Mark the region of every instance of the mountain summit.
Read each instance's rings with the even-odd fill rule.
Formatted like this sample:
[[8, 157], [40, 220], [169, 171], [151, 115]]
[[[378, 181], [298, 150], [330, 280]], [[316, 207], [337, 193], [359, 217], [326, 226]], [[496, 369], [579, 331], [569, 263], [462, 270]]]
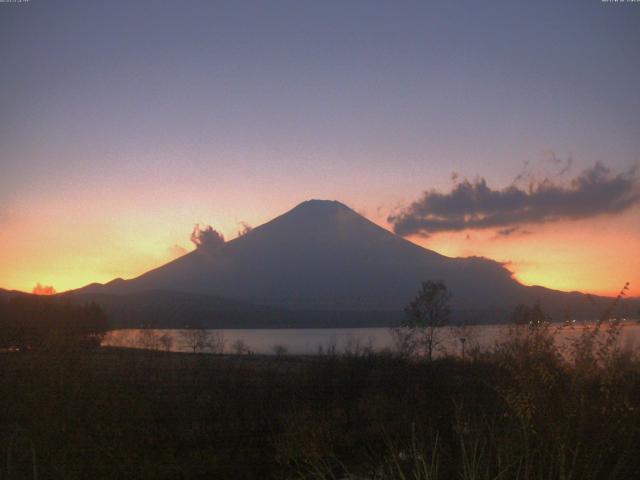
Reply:
[[286, 213], [228, 242], [211, 246], [203, 245], [180, 258], [131, 280], [120, 280], [103, 285], [86, 287], [83, 292], [125, 294], [161, 291], [214, 296], [228, 300], [296, 311], [386, 312], [398, 316], [424, 280], [436, 279], [445, 281], [453, 295], [453, 311], [458, 320], [476, 321], [493, 317], [493, 321], [500, 321], [517, 302], [547, 302], [549, 309], [576, 307], [584, 299], [582, 295], [563, 293], [537, 287], [525, 287], [513, 279], [510, 272], [500, 263], [484, 258], [449, 258], [410, 242], [373, 223], [340, 202], [309, 199]]

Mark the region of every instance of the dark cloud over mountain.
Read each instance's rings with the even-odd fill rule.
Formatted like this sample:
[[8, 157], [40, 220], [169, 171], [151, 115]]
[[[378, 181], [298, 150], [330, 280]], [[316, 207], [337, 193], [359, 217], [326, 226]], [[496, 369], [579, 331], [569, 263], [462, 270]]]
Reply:
[[208, 225], [203, 228], [196, 224], [191, 234], [190, 241], [195, 244], [198, 249], [202, 248], [207, 249], [216, 248], [222, 246], [225, 242], [224, 236], [213, 228], [212, 226]]
[[239, 223], [242, 228], [238, 230], [237, 235], [238, 237], [243, 236], [250, 232], [253, 228], [252, 226], [247, 223], [248, 222], [241, 221]]
[[388, 219], [397, 234], [405, 236], [415, 234], [427, 235], [438, 232], [472, 229], [499, 228], [507, 234], [516, 232], [510, 228], [528, 224], [538, 224], [561, 220], [575, 220], [605, 214], [619, 213], [640, 202], [640, 193], [635, 167], [624, 173], [615, 174], [603, 164], [597, 163], [594, 167], [586, 170], [565, 185], [547, 179], [532, 183], [525, 189], [513, 185], [501, 190], [495, 190], [488, 186], [484, 177], [471, 181], [464, 179], [458, 182], [451, 192], [426, 191], [421, 198]]

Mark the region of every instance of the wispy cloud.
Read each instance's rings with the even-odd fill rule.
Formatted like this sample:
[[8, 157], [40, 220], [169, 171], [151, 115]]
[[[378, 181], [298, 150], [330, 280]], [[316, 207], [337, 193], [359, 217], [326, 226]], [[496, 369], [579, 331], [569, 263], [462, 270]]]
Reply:
[[513, 180], [513, 185], [527, 185], [539, 182], [539, 178], [554, 178], [558, 179], [571, 171], [574, 161], [572, 155], [568, 155], [566, 159], [559, 156], [552, 150], [544, 150], [539, 161], [535, 161], [528, 160], [523, 163], [523, 168]]
[[506, 237], [521, 236], [528, 235], [532, 233], [530, 230], [526, 230], [519, 226], [513, 226], [511, 227], [503, 228], [496, 231], [496, 233], [493, 239], [505, 238]]
[[483, 177], [470, 182], [467, 178], [459, 180], [450, 193], [441, 193], [433, 190], [425, 192], [421, 198], [399, 212], [388, 217], [396, 233], [404, 236], [418, 234], [427, 236], [436, 232], [494, 228], [500, 229], [503, 237], [517, 232], [512, 228], [530, 224], [540, 224], [554, 221], [583, 219], [599, 215], [619, 213], [640, 202], [640, 196], [635, 167], [623, 173], [615, 174], [603, 164], [598, 163], [592, 168], [585, 170], [566, 185], [547, 179], [530, 183], [527, 189], [513, 185], [501, 190], [490, 188]]

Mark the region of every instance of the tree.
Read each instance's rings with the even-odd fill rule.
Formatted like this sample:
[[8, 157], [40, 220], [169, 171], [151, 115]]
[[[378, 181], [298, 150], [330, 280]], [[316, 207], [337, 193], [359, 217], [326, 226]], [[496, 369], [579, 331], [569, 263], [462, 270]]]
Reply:
[[183, 346], [194, 353], [203, 353], [209, 346], [209, 335], [207, 329], [197, 328], [188, 328], [181, 331], [180, 334]]
[[278, 357], [282, 357], [286, 355], [287, 355], [288, 351], [287, 347], [283, 345], [279, 344], [275, 344], [272, 348], [273, 353]]
[[418, 353], [425, 355], [431, 361], [433, 357], [433, 352], [440, 343], [440, 327], [447, 325], [450, 317], [450, 294], [445, 284], [441, 281], [426, 281], [421, 284], [421, 289], [416, 296], [405, 309], [406, 318], [399, 327], [393, 331], [396, 346], [402, 353], [410, 355]]
[[222, 332], [218, 331], [209, 331], [209, 346], [211, 353], [218, 354], [223, 354], [225, 349], [226, 341]]
[[146, 324], [140, 333], [139, 343], [142, 348], [148, 350], [158, 350], [160, 345], [160, 339], [156, 331]]
[[167, 333], [163, 333], [159, 338], [159, 342], [163, 349], [167, 352], [171, 351], [171, 349], [173, 345], [173, 337], [169, 334]]
[[102, 309], [95, 303], [80, 305], [54, 298], [45, 298], [30, 296], [16, 296], [3, 303], [2, 314], [0, 318], [0, 342], [2, 347], [24, 351], [33, 350], [64, 350], [84, 348], [91, 348], [99, 346], [108, 328], [107, 318]]
[[550, 323], [550, 320], [548, 316], [542, 309], [540, 305], [536, 303], [532, 307], [525, 304], [518, 304], [515, 308], [511, 315], [511, 322], [517, 326], [527, 326], [533, 329], [536, 328], [540, 328], [544, 327]]
[[203, 353], [206, 351], [212, 353], [223, 354], [226, 341], [222, 332], [217, 332], [197, 327], [185, 328], [179, 333], [182, 341], [182, 345], [194, 353]]
[[247, 344], [241, 339], [237, 339], [232, 345], [232, 347], [231, 347], [235, 354], [240, 355], [242, 355], [249, 352], [249, 348]]

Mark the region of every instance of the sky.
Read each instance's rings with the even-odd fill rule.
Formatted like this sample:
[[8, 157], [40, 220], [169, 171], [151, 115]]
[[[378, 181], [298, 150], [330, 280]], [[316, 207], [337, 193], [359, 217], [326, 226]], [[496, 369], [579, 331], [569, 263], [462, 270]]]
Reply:
[[640, 163], [640, 3], [612, 3], [599, 0], [515, 2], [229, 1], [28, 1], [0, 5], [0, 287], [30, 291], [38, 284], [61, 291], [118, 277], [131, 278], [194, 249], [189, 237], [195, 224], [211, 225], [229, 240], [246, 224], [257, 226], [310, 198], [338, 199], [373, 221], [425, 247], [450, 256], [482, 255], [503, 262], [522, 283], [613, 295], [629, 280], [634, 296], [640, 293], [640, 210], [637, 169]]

